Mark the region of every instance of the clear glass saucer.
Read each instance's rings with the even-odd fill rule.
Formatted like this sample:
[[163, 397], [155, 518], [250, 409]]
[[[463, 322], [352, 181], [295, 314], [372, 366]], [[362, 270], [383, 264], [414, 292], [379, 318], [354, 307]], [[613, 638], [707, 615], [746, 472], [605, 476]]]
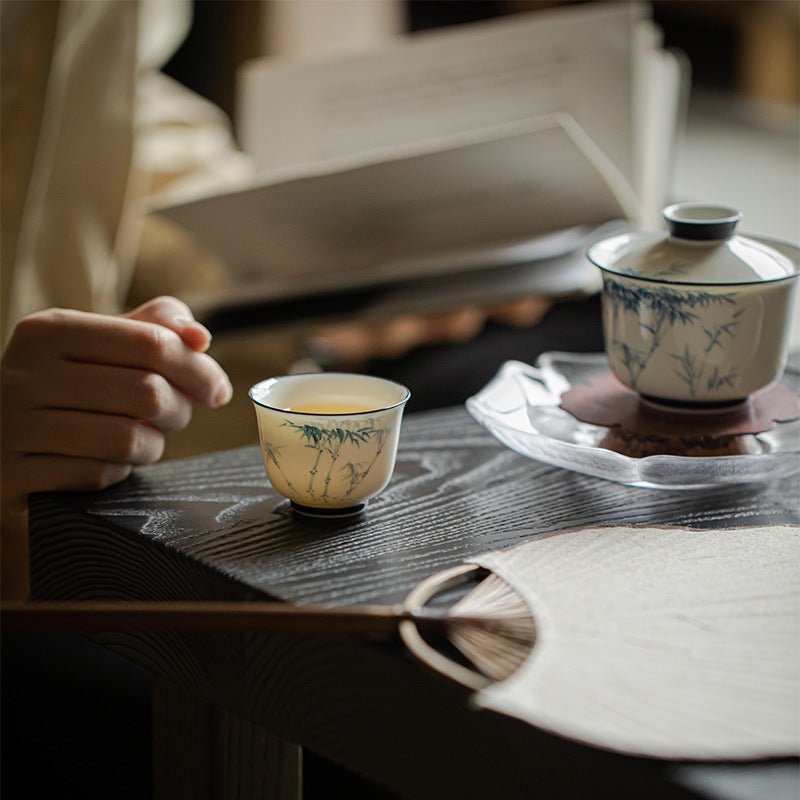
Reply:
[[[608, 371], [609, 367], [605, 354], [577, 354], [550, 352], [539, 357], [536, 368], [518, 361], [508, 361], [482, 390], [465, 402], [469, 413], [496, 438], [511, 449], [527, 457], [576, 472], [637, 487], [672, 489], [697, 489], [720, 485], [773, 481], [800, 471], [800, 420], [777, 424], [773, 429], [751, 437], [754, 452], [741, 455], [701, 456], [652, 455], [636, 458], [607, 449], [600, 444], [609, 433], [609, 428], [583, 423], [559, 407], [560, 398], [571, 386]], [[798, 369], [791, 365], [783, 380], [793, 391], [798, 392]]]

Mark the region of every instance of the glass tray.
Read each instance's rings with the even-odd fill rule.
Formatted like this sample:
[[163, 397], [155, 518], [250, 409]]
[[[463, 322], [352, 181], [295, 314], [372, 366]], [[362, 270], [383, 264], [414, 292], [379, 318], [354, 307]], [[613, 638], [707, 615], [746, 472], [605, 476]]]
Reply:
[[[560, 396], [572, 386], [609, 370], [605, 354], [577, 354], [550, 352], [539, 357], [536, 368], [518, 361], [507, 361], [492, 380], [465, 403], [469, 413], [496, 438], [511, 449], [527, 457], [576, 472], [637, 487], [673, 489], [697, 489], [720, 485], [772, 481], [800, 471], [800, 420], [778, 424], [773, 429], [751, 437], [755, 452], [742, 455], [701, 456], [652, 455], [636, 458], [599, 446], [610, 430], [605, 427], [583, 423], [559, 407]], [[797, 366], [789, 366], [783, 382], [796, 393], [798, 388]]]

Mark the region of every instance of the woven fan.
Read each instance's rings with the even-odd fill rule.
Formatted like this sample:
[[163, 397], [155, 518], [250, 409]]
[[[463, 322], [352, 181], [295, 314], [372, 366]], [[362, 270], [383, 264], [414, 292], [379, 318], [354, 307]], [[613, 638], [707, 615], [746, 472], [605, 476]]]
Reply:
[[[3, 626], [96, 629], [228, 628], [331, 633], [384, 632], [398, 628], [405, 644], [421, 661], [475, 690], [474, 705], [489, 708], [574, 739], [626, 753], [681, 759], [746, 759], [798, 755], [800, 745], [800, 528], [777, 527], [723, 530], [630, 528], [592, 528], [537, 537], [516, 547], [487, 554], [422, 581], [399, 607], [301, 608], [269, 603], [196, 603], [30, 604], [4, 608]], [[470, 593], [446, 610], [429, 605], [431, 599], [486, 570], [490, 572]], [[469, 667], [428, 641], [430, 630], [446, 631], [448, 641], [468, 660]]]

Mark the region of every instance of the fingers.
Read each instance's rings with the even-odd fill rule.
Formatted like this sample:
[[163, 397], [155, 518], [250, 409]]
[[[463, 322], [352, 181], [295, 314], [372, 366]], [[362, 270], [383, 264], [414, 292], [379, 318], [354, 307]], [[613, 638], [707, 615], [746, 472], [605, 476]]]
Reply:
[[162, 296], [150, 300], [124, 315], [128, 318], [157, 324], [170, 329], [177, 333], [185, 345], [198, 352], [205, 352], [209, 347], [211, 340], [211, 335], [207, 328], [194, 319], [191, 309], [184, 303], [176, 298], [168, 296]]
[[351, 362], [360, 362], [372, 358], [393, 358], [401, 356], [422, 340], [424, 335], [425, 322], [421, 317], [394, 318], [390, 323], [357, 323], [336, 325], [325, 328], [311, 343], [312, 348], [333, 358]]
[[15, 460], [14, 467], [17, 475], [16, 480], [30, 493], [41, 491], [92, 491], [101, 490], [120, 482], [130, 475], [132, 468], [131, 464], [114, 463], [93, 459], [53, 455], [28, 454]]
[[398, 358], [416, 347], [427, 344], [451, 343], [469, 340], [481, 330], [485, 320], [485, 313], [476, 308], [464, 308], [457, 311], [434, 315], [397, 317], [387, 322], [375, 323], [357, 323], [328, 326], [320, 331], [310, 345], [332, 356], [352, 361], [360, 361], [372, 358]]
[[552, 299], [545, 297], [534, 296], [506, 302], [491, 309], [490, 314], [491, 319], [497, 322], [515, 327], [527, 327], [537, 324], [544, 316], [552, 305]]
[[9, 348], [14, 345], [13, 353], [20, 352], [25, 361], [39, 356], [50, 359], [59, 358], [79, 363], [134, 368], [159, 374], [184, 394], [214, 409], [228, 402], [232, 394], [232, 388], [223, 370], [208, 355], [190, 350], [173, 330], [154, 323], [131, 319], [103, 316], [68, 310], [52, 310], [28, 316], [18, 325]]
[[[54, 454], [136, 465], [151, 464], [159, 460], [164, 450], [164, 435], [154, 427], [130, 418], [89, 412], [55, 409], [32, 410], [28, 414], [29, 426], [23, 441], [18, 442], [19, 452], [42, 454]], [[15, 435], [11, 433], [11, 443], [13, 448]]]
[[[38, 409], [56, 408], [98, 412], [102, 414], [122, 416], [146, 421], [161, 431], [175, 431], [184, 429], [191, 421], [192, 405], [188, 398], [175, 388], [162, 376], [156, 373], [132, 368], [59, 361], [52, 365], [49, 383], [29, 381], [30, 407]], [[52, 386], [59, 386], [57, 398], [52, 391]]]
[[100, 490], [127, 477], [133, 466], [156, 462], [164, 452], [164, 432], [185, 427], [191, 418], [191, 399], [215, 408], [229, 401], [233, 390], [222, 368], [204, 352], [211, 340], [207, 330], [193, 320], [190, 310], [175, 298], [157, 298], [121, 318], [66, 310], [53, 309], [26, 316], [17, 326], [0, 361], [0, 410], [2, 414], [2, 509], [4, 523], [10, 510], [23, 509], [29, 493], [46, 490]]
[[148, 424], [131, 418], [89, 412], [58, 409], [38, 409], [10, 407], [4, 401], [2, 452], [3, 476], [3, 500], [7, 508], [18, 505], [33, 491], [84, 490], [102, 489], [127, 477], [134, 465], [155, 463], [161, 456], [164, 448], [164, 434]]
[[440, 342], [453, 343], [468, 341], [475, 337], [481, 330], [485, 323], [486, 315], [483, 310], [472, 307], [467, 307], [454, 311], [429, 317], [427, 321], [427, 329], [425, 333], [427, 340], [434, 343]]
[[373, 323], [348, 323], [323, 327], [308, 344], [322, 356], [357, 363], [373, 358], [397, 358], [422, 345], [449, 344], [467, 341], [475, 337], [482, 329], [488, 318], [500, 323], [517, 327], [531, 326], [539, 322], [551, 306], [550, 299], [543, 297], [528, 297], [503, 303], [488, 309], [469, 307], [434, 315], [415, 315], [395, 318], [387, 322]]
[[387, 323], [353, 324], [331, 329], [327, 335], [328, 346], [333, 348], [334, 352], [354, 361], [360, 361], [373, 357], [394, 358], [402, 355], [424, 339], [425, 321], [422, 317], [399, 317]]

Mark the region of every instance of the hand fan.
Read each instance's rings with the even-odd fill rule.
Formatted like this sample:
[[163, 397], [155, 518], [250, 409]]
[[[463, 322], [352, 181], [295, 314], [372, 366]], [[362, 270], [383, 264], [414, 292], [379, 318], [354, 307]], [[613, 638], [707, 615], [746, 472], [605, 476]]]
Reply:
[[[353, 634], [398, 630], [405, 644], [422, 662], [475, 690], [473, 704], [513, 716], [567, 737], [624, 753], [682, 759], [747, 759], [798, 755], [800, 745], [800, 529], [785, 527], [701, 530], [611, 527], [585, 529], [535, 537], [513, 548], [486, 554], [425, 580], [410, 593], [401, 607], [299, 608], [275, 603], [118, 603], [24, 604], [3, 607], [3, 626], [91, 629], [227, 628]], [[468, 594], [447, 609], [430, 605], [434, 598], [478, 574], [487, 574]], [[465, 657], [470, 667], [427, 640], [430, 629], [444, 631], [450, 643]]]

